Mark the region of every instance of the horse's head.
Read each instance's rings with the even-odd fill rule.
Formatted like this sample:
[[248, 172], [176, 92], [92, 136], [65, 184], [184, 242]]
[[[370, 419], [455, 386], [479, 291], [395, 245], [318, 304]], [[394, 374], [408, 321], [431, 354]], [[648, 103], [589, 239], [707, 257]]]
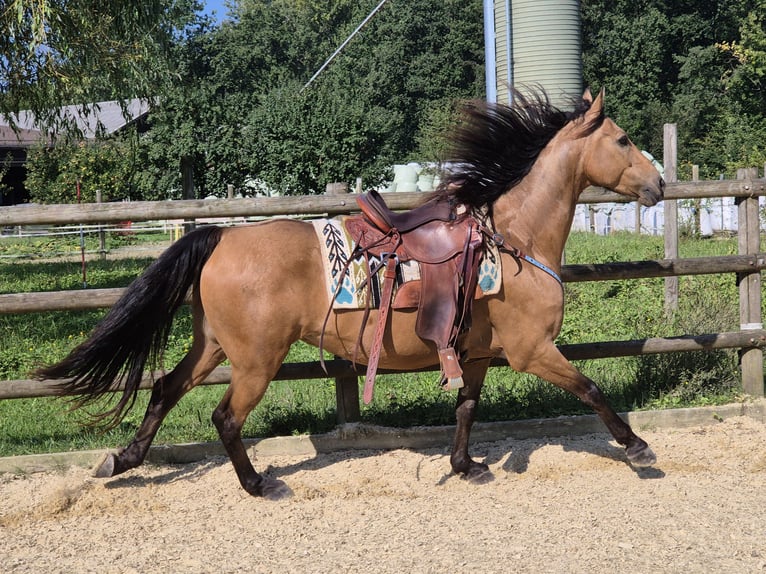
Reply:
[[655, 167], [639, 150], [631, 141], [625, 131], [604, 115], [604, 89], [593, 99], [588, 89], [582, 98], [591, 105], [580, 121], [576, 122], [575, 130], [582, 130], [580, 136], [584, 138], [582, 171], [588, 184], [604, 187], [626, 196], [637, 198], [642, 205], [651, 206], [663, 199], [665, 183]]

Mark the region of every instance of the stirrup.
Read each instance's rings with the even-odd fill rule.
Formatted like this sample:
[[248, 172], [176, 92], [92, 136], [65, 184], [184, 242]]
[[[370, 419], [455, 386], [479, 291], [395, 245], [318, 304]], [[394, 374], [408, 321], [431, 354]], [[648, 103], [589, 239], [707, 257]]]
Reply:
[[442, 380], [441, 385], [444, 390], [456, 390], [461, 388], [465, 385], [462, 376], [463, 372], [459, 364], [457, 355], [453, 347], [447, 347], [439, 350], [438, 351], [442, 372]]

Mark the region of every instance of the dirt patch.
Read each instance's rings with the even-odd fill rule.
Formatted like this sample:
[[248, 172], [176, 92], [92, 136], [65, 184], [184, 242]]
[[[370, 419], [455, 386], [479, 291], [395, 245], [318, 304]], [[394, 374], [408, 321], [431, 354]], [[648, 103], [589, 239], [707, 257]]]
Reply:
[[228, 459], [215, 459], [188, 465], [146, 466], [110, 480], [93, 479], [84, 469], [20, 476], [0, 475], [0, 572], [187, 572], [310, 572], [443, 573], [469, 569], [485, 572], [563, 573], [568, 572], [766, 572], [766, 425], [746, 417], [735, 417], [711, 426], [643, 433], [660, 460], [654, 469], [634, 470], [625, 461], [622, 451], [604, 433], [571, 438], [507, 440], [474, 445], [472, 453], [490, 465], [496, 480], [478, 487], [450, 474], [448, 449], [349, 451], [315, 455], [258, 457], [256, 467], [286, 481], [296, 493], [292, 499], [274, 503], [252, 498], [240, 488]]

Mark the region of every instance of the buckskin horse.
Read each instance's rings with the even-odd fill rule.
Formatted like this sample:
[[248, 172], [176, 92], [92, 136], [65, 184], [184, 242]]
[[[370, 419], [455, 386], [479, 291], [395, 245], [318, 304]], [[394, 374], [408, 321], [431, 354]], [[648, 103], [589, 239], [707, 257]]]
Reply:
[[[276, 500], [292, 493], [283, 481], [255, 472], [240, 436], [247, 416], [256, 407], [294, 342], [302, 340], [327, 351], [366, 364], [372, 344], [372, 328], [360, 335], [360, 323], [374, 324], [378, 310], [327, 311], [330, 297], [324, 284], [319, 242], [311, 223], [278, 218], [247, 226], [226, 228], [203, 226], [173, 244], [135, 280], [87, 339], [59, 363], [38, 369], [37, 377], [60, 380], [61, 393], [79, 395], [77, 405], [90, 404], [122, 382], [125, 386], [113, 408], [99, 414], [116, 425], [133, 405], [145, 367], [156, 368], [166, 344], [174, 314], [192, 288], [193, 342], [188, 354], [172, 370], [156, 379], [144, 418], [132, 442], [125, 449], [107, 454], [94, 473], [109, 478], [141, 465], [163, 419], [184, 394], [203, 381], [225, 358], [231, 362], [231, 382], [211, 417], [243, 488], [250, 494]], [[559, 110], [541, 90], [525, 96], [515, 91], [512, 106], [479, 102], [465, 104], [464, 117], [452, 134], [451, 166], [435, 194], [436, 200], [462, 204], [464, 209], [488, 211], [497, 244], [501, 244], [502, 286], [499, 293], [473, 301], [470, 327], [461, 334], [457, 345], [464, 386], [458, 390], [455, 435], [450, 460], [453, 471], [476, 483], [490, 476], [489, 466], [470, 457], [467, 445], [485, 375], [492, 358], [504, 354], [513, 369], [538, 376], [576, 395], [597, 413], [634, 466], [651, 466], [657, 459], [648, 445], [615, 413], [596, 384], [568, 362], [553, 343], [562, 325], [564, 305], [563, 288], [557, 277], [579, 194], [588, 186], [601, 186], [651, 206], [663, 198], [664, 180], [619, 127], [604, 114], [604, 89], [594, 99], [588, 90], [569, 113]], [[416, 313], [393, 308], [387, 319], [378, 363], [385, 369], [410, 370], [436, 365], [439, 360], [435, 344], [416, 335]]]

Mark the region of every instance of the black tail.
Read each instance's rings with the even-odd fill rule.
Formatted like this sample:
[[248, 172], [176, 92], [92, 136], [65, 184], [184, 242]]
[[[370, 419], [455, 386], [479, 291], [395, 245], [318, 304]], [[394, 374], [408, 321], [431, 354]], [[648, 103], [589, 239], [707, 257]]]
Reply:
[[76, 408], [95, 402], [105, 393], [113, 390], [121, 383], [125, 384], [121, 398], [114, 407], [93, 417], [108, 428], [117, 425], [134, 404], [145, 367], [149, 362], [149, 369], [154, 370], [161, 361], [175, 314], [184, 301], [189, 289], [199, 278], [202, 268], [219, 242], [222, 230], [214, 225], [197, 229], [173, 244], [136, 279], [93, 331], [88, 339], [76, 348], [61, 362], [37, 370], [35, 374], [38, 378], [55, 379], [69, 379], [61, 383], [60, 395], [80, 395], [75, 401]]

